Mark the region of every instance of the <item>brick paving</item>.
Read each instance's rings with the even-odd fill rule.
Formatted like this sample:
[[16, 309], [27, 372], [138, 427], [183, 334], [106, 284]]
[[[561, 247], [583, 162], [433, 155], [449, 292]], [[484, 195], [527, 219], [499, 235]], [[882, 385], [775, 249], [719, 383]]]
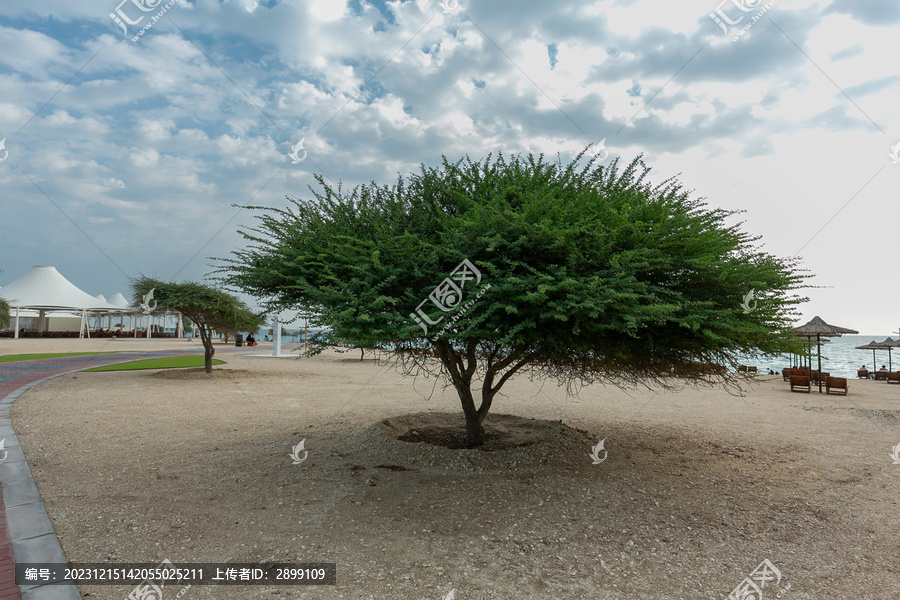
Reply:
[[[118, 353], [75, 356], [5, 363], [0, 363], [0, 402], [8, 400], [10, 395], [17, 397], [23, 390], [46, 379], [87, 368], [127, 361], [202, 353], [202, 350], [187, 350], [122, 352]], [[0, 486], [0, 600], [23, 600], [15, 580], [15, 566], [12, 540], [16, 537], [10, 535], [10, 522], [3, 498], [3, 490]], [[10, 432], [8, 413], [11, 402], [6, 402], [0, 412], [0, 427], [7, 427]], [[229, 353], [245, 350], [241, 348], [216, 348], [217, 356], [220, 352]], [[7, 439], [7, 449], [11, 454], [13, 450], [19, 451], [18, 444]], [[13, 468], [12, 464], [3, 465], [0, 462], [0, 468]], [[39, 560], [32, 560], [29, 562], [42, 562]], [[76, 591], [73, 597], [79, 597]]]

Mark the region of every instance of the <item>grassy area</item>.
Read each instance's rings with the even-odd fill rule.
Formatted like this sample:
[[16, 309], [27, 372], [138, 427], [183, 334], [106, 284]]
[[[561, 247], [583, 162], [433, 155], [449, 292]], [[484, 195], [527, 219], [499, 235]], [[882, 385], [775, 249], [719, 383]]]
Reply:
[[[83, 372], [119, 371], [151, 369], [198, 367], [204, 366], [204, 356], [200, 355], [183, 356], [137, 360], [113, 365], [109, 365], [86, 369]], [[217, 359], [213, 359], [213, 365], [227, 364], [225, 362]]]
[[106, 352], [85, 352], [63, 353], [24, 354], [8, 355], [0, 356], [0, 363], [16, 362], [21, 361], [55, 358], [75, 356], [107, 354], [119, 353], [122, 351], [110, 351]]

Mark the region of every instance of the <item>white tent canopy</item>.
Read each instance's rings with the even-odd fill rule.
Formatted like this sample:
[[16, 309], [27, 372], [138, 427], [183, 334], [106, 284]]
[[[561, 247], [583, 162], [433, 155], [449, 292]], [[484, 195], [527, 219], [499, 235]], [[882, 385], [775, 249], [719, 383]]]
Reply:
[[121, 309], [126, 309], [131, 307], [130, 303], [120, 292], [116, 292], [109, 298], [108, 303], [109, 303], [118, 307]]
[[3, 287], [3, 296], [11, 308], [16, 308], [16, 320], [15, 337], [19, 336], [19, 313], [21, 308], [40, 311], [40, 321], [42, 324], [44, 311], [77, 310], [82, 314], [81, 335], [83, 335], [87, 321], [87, 312], [121, 312], [122, 308], [90, 295], [73, 284], [64, 277], [53, 266], [35, 266], [28, 273]]
[[2, 288], [3, 296], [12, 308], [24, 308], [42, 310], [62, 310], [121, 311], [122, 308], [90, 295], [71, 283], [52, 266], [35, 266], [29, 272]]

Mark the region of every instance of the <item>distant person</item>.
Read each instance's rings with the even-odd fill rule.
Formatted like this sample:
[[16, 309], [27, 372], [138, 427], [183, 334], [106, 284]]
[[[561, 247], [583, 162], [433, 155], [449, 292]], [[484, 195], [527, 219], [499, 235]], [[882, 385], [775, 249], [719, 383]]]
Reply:
[[768, 375], [774, 375], [776, 374], [775, 371], [770, 368], [768, 370]]
[[880, 369], [881, 370], [887, 370], [887, 367], [884, 365], [882, 365]]

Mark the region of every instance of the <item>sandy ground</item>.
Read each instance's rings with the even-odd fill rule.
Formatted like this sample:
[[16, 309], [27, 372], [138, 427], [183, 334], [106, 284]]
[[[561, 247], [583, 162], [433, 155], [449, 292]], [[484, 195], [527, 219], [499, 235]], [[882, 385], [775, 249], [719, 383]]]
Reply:
[[[329, 353], [312, 359], [279, 359], [232, 356], [211, 376], [181, 370], [69, 374], [32, 389], [13, 405], [12, 420], [67, 558], [74, 562], [335, 562], [338, 585], [326, 587], [195, 586], [183, 591], [183, 599], [443, 599], [454, 589], [456, 599], [723, 599], [766, 558], [783, 574], [778, 587], [770, 583], [763, 598], [896, 598], [900, 592], [900, 465], [891, 464], [891, 448], [900, 442], [900, 386], [853, 380], [848, 397], [790, 393], [781, 378], [761, 376], [743, 398], [710, 388], [660, 393], [595, 386], [570, 399], [553, 384], [514, 379], [495, 402], [494, 412], [538, 421], [488, 417], [504, 431], [531, 429], [528, 446], [492, 452], [447, 449], [393, 439], [416, 424], [410, 418], [377, 427], [385, 419], [424, 412], [432, 421], [458, 418], [459, 400], [430, 379], [404, 379], [392, 367], [352, 354]], [[93, 599], [124, 599], [130, 587], [80, 586], [83, 596]], [[596, 466], [589, 457], [591, 444], [603, 437], [609, 459]], [[303, 439], [309, 455], [295, 466], [288, 453]]]

